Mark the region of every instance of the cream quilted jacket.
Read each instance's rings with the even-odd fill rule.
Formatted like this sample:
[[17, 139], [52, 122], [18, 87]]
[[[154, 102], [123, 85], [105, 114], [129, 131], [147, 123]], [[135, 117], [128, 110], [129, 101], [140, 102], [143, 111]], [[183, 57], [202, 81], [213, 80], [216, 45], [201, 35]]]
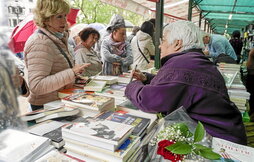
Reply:
[[28, 72], [28, 83], [30, 90], [30, 94], [28, 100], [31, 104], [36, 105], [42, 105], [48, 102], [53, 101], [59, 99], [57, 95], [57, 91], [66, 88], [70, 88], [74, 82], [75, 78], [75, 74], [70, 67], [67, 61], [55, 44], [52, 41], [52, 40], [59, 45], [68, 56], [74, 66], [73, 60], [71, 56], [68, 51], [67, 43], [66, 39], [62, 40], [59, 39], [52, 34], [46, 30], [42, 28], [41, 30], [49, 36], [45, 35], [36, 31], [32, 36], [30, 36], [25, 45], [24, 53], [25, 55], [25, 62]]

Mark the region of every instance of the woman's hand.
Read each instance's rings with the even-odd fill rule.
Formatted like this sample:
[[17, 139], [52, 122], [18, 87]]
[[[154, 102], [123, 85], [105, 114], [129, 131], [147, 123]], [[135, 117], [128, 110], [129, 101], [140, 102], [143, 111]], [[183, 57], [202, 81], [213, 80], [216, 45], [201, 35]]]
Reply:
[[92, 64], [90, 63], [85, 63], [81, 65], [77, 64], [72, 68], [73, 71], [76, 76], [84, 72], [86, 67], [90, 66]]
[[134, 78], [143, 82], [147, 80], [146, 74], [145, 76], [141, 71], [137, 69], [138, 70], [132, 71], [132, 74], [133, 78]]

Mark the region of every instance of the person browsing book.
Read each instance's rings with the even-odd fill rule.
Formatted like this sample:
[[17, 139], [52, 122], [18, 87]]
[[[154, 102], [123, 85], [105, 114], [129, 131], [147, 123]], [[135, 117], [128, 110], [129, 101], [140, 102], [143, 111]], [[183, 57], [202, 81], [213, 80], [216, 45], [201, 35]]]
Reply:
[[79, 36], [81, 39], [81, 43], [77, 46], [75, 48], [75, 62], [76, 64], [91, 63], [91, 64], [82, 75], [87, 76], [93, 76], [101, 72], [102, 68], [102, 63], [98, 56], [97, 52], [94, 51], [93, 47], [98, 40], [100, 39], [100, 35], [98, 31], [96, 29], [89, 27], [88, 28], [84, 28], [79, 34]]
[[102, 70], [103, 75], [115, 75], [113, 76], [121, 75], [123, 71], [124, 72], [128, 72], [129, 68], [129, 67], [133, 62], [132, 53], [130, 44], [126, 41], [126, 32], [125, 23], [123, 17], [119, 15], [114, 15], [111, 19], [108, 27], [107, 30], [110, 34], [103, 39], [101, 46], [101, 55], [103, 63], [103, 72]]
[[57, 95], [57, 91], [63, 89], [71, 88], [72, 87], [76, 77], [86, 69], [90, 64], [75, 65], [72, 57], [69, 51], [67, 41], [68, 37], [68, 33], [65, 31], [67, 26], [66, 16], [70, 10], [70, 5], [64, 0], [37, 0], [36, 4], [36, 8], [33, 10], [34, 14], [34, 21], [39, 29], [31, 35], [27, 41], [25, 45], [24, 51], [25, 55], [25, 63], [28, 70], [28, 82], [30, 90], [30, 94], [28, 100], [31, 105], [32, 110], [43, 108], [43, 104], [52, 101], [59, 99]]
[[237, 143], [247, 145], [247, 140], [241, 114], [235, 104], [230, 101], [224, 79], [216, 67], [202, 52], [204, 45], [202, 41], [202, 36], [199, 28], [194, 23], [187, 21], [178, 21], [169, 24], [164, 29], [162, 42], [160, 46], [161, 50], [161, 67], [156, 76], [146, 73], [141, 73], [138, 69], [133, 73], [133, 77], [138, 80], [133, 81], [126, 86], [125, 95], [136, 107], [143, 111], [153, 113], [161, 112], [165, 114], [169, 114], [180, 107], [183, 106], [188, 114], [193, 120], [202, 122], [207, 132], [212, 136], [217, 137]]
[[132, 70], [137, 64], [137, 68], [141, 70], [145, 70], [148, 69], [151, 61], [150, 58], [150, 56], [154, 56], [155, 52], [155, 47], [152, 40], [154, 33], [154, 25], [149, 21], [145, 21], [142, 25], [140, 31], [138, 31], [136, 35], [133, 39], [131, 43], [131, 46], [133, 55], [133, 59]]

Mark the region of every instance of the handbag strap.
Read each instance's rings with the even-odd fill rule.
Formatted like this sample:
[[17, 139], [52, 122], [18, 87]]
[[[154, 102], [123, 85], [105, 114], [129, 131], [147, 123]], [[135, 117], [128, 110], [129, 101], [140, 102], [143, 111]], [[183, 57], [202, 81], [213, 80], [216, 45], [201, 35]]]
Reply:
[[67, 55], [59, 45], [52, 40], [52, 38], [51, 38], [45, 33], [41, 30], [38, 30], [38, 33], [40, 33], [46, 36], [56, 45], [58, 49], [65, 58], [66, 59], [68, 63], [70, 68], [73, 68], [73, 66], [70, 60]]
[[138, 42], [138, 38], [137, 40], [137, 44], [139, 51], [145, 59], [148, 64], [151, 62], [146, 58], [144, 54], [141, 50]]

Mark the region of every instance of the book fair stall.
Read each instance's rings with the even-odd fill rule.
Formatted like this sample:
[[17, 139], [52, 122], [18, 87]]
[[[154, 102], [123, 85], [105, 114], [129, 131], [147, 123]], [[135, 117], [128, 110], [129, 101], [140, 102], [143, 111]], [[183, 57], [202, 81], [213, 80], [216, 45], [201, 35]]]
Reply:
[[[177, 5], [182, 5], [178, 13], [185, 11], [185, 15], [174, 16], [172, 12], [177, 12], [172, 9], [168, 1], [160, 0], [124, 1], [110, 0], [112, 1], [102, 0], [103, 3], [109, 4], [147, 15], [153, 12], [156, 18], [154, 39], [155, 49], [155, 59], [147, 63], [153, 66], [139, 72], [145, 76], [145, 81], [135, 79], [134, 73], [138, 65], [131, 69], [127, 67], [127, 72], [118, 71], [121, 75], [102, 75], [103, 69], [90, 76], [85, 76], [79, 73], [75, 73], [68, 57], [64, 55], [71, 68], [67, 69], [74, 77], [75, 82], [74, 86], [56, 91], [58, 100], [43, 104], [43, 108], [25, 113], [20, 115], [17, 97], [19, 92], [12, 82], [12, 77], [15, 73], [15, 66], [9, 57], [10, 53], [5, 47], [1, 40], [4, 35], [0, 34], [0, 68], [0, 92], [1, 96], [0, 109], [0, 162], [82, 162], [164, 162], [169, 161], [176, 162], [187, 161], [217, 162], [221, 161], [250, 162], [254, 160], [254, 123], [249, 115], [250, 107], [249, 101], [252, 94], [246, 90], [246, 82], [248, 53], [253, 47], [253, 34], [254, 28], [249, 19], [254, 19], [253, 12], [246, 9], [247, 2], [240, 0], [231, 0], [227, 2], [200, 0], [179, 1]], [[244, 40], [244, 44], [239, 64], [235, 64], [220, 62], [216, 63], [209, 57], [204, 55], [200, 56], [205, 50], [198, 52], [187, 49], [174, 54], [184, 55], [188, 52], [193, 55], [197, 60], [201, 58], [211, 65], [216, 74], [210, 76], [198, 68], [197, 72], [189, 69], [175, 69], [171, 67], [172, 72], [158, 77], [162, 64], [166, 62], [160, 58], [159, 47], [165, 40], [161, 40], [163, 28], [163, 14], [166, 17], [164, 21], [171, 23], [180, 20], [192, 20], [202, 29], [206, 32], [223, 34], [227, 30], [231, 32], [240, 27]], [[224, 101], [229, 103], [228, 107], [222, 107], [230, 113], [207, 109], [196, 109], [192, 112], [187, 108], [181, 105], [171, 112], [169, 111], [155, 112], [151, 110], [143, 111], [138, 106], [144, 104], [150, 104], [162, 99], [163, 93], [167, 92], [169, 83], [163, 83], [165, 77], [174, 83], [180, 80], [182, 85], [174, 89], [175, 95], [163, 102], [172, 103], [177, 100], [185, 102], [183, 96], [194, 91], [195, 97], [186, 99], [186, 104], [195, 107], [195, 103], [206, 107], [207, 103], [202, 100], [203, 95], [215, 105], [220, 101], [215, 101], [212, 97], [223, 97]], [[136, 96], [140, 99], [148, 103], [138, 103], [126, 93], [127, 86], [136, 81], [140, 81], [145, 84], [152, 75], [160, 81], [160, 91], [149, 99], [141, 95]], [[241, 144], [240, 140], [228, 134], [236, 132], [220, 133], [221, 128], [232, 127], [237, 125], [236, 129], [246, 130], [247, 145]], [[190, 85], [184, 83], [195, 83], [195, 87], [179, 95], [177, 90]], [[152, 90], [141, 90], [134, 86], [130, 91], [144, 91], [148, 94], [159, 89], [155, 86]], [[217, 119], [220, 118], [232, 117], [232, 123], [228, 122], [223, 123], [223, 119]], [[240, 123], [233, 123], [234, 113], [238, 115]], [[226, 138], [218, 138], [218, 134], [223, 134]], [[202, 88], [210, 90], [206, 95]], [[238, 14], [241, 9], [245, 8], [244, 13]], [[158, 108], [166, 108], [163, 103]], [[167, 8], [171, 8], [172, 10], [162, 12]], [[147, 83], [152, 87], [155, 83]], [[113, 62], [114, 67], [120, 66]], [[204, 74], [200, 77], [194, 74]], [[235, 108], [232, 114], [230, 108]], [[222, 79], [223, 83], [216, 84]], [[253, 7], [254, 3], [248, 2]], [[179, 41], [176, 46], [183, 42]], [[198, 65], [203, 68], [203, 64]], [[240, 16], [246, 14], [246, 17]]]

